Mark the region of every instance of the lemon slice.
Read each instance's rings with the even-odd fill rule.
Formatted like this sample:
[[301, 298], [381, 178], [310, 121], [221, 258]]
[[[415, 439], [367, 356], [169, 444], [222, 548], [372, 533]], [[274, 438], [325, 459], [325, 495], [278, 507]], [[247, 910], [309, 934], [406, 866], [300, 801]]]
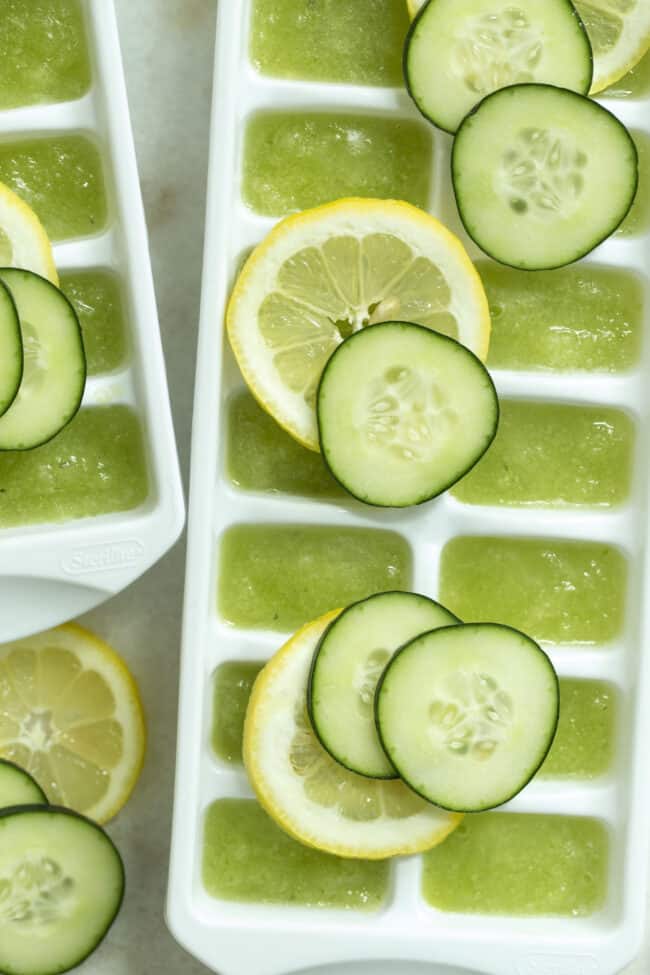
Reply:
[[[646, 0], [573, 0], [587, 30], [594, 55], [594, 71], [591, 94], [600, 92], [624, 76], [640, 61], [650, 48], [650, 3]], [[424, 4], [425, 0], [407, 0], [408, 11], [412, 19]]]
[[229, 338], [245, 380], [259, 402], [288, 432], [309, 449], [319, 450], [315, 404], [317, 388], [325, 364], [339, 344], [353, 332], [380, 321], [399, 320], [417, 323], [456, 338], [484, 360], [487, 356], [490, 328], [489, 308], [480, 279], [461, 242], [438, 221], [412, 205], [399, 201], [345, 199], [294, 215], [279, 223], [253, 252], [239, 275], [226, 313]]
[[591, 90], [592, 95], [601, 91], [621, 78], [638, 63], [650, 47], [650, 3], [646, 0], [573, 0], [575, 5], [585, 25], [591, 42], [594, 55], [594, 75]]
[[305, 626], [286, 643], [261, 672], [254, 685], [245, 721], [243, 753], [250, 780], [260, 802], [275, 821], [291, 835], [304, 844], [347, 858], [380, 859], [430, 849], [444, 840], [461, 823], [462, 815], [445, 812], [419, 798], [401, 782], [369, 779], [349, 771], [332, 759], [319, 743], [311, 729], [306, 709], [306, 687], [313, 656], [321, 634], [340, 611], [334, 611]]
[[13, 761], [31, 774], [43, 789], [50, 801], [69, 807], [99, 822], [104, 822], [113, 817], [127, 801], [142, 767], [145, 742], [144, 716], [137, 687], [124, 662], [110, 646], [80, 626], [68, 624], [35, 636], [0, 647], [0, 757]]
[[4, 184], [0, 182], [0, 267], [13, 267], [28, 270], [43, 276], [58, 286], [59, 281], [54, 261], [51, 243], [38, 217], [28, 204]]

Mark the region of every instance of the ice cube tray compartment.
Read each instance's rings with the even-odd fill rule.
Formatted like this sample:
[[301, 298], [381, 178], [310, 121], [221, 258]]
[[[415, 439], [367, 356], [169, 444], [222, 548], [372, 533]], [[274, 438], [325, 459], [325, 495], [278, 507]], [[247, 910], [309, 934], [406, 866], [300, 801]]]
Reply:
[[113, 3], [108, 0], [80, 0], [91, 64], [91, 88], [76, 101], [32, 105], [0, 111], [0, 143], [81, 135], [99, 148], [107, 201], [106, 223], [89, 234], [53, 242], [58, 271], [106, 270], [116, 275], [123, 304], [128, 356], [115, 370], [89, 377], [82, 407], [127, 405], [139, 416], [150, 480], [147, 501], [131, 510], [81, 519], [0, 529], [0, 620], [0, 640], [10, 640], [64, 621], [89, 609], [135, 580], [173, 544], [182, 529], [184, 509], [159, 330], [144, 218]]
[[[650, 356], [646, 333], [639, 362], [625, 373], [513, 371], [493, 371], [500, 394], [510, 397], [545, 402], [610, 405], [627, 411], [636, 425], [635, 462], [629, 498], [609, 510], [505, 508], [465, 505], [449, 494], [416, 510], [394, 511], [369, 509], [349, 498], [323, 499], [240, 490], [228, 479], [226, 451], [227, 412], [232, 396], [244, 386], [222, 331], [227, 297], [243, 257], [276, 222], [255, 213], [241, 200], [243, 149], [247, 121], [260, 110], [377, 114], [415, 120], [420, 119], [404, 90], [294, 81], [261, 76], [247, 57], [251, 0], [219, 7], [205, 257], [192, 453], [193, 457], [174, 826], [167, 920], [178, 941], [210, 967], [227, 975], [278, 975], [312, 965], [367, 959], [408, 959], [462, 966], [489, 975], [535, 975], [552, 971], [568, 975], [611, 975], [634, 956], [640, 944], [645, 914], [648, 846], [644, 813], [650, 797], [643, 767], [643, 745], [650, 731], [648, 665], [642, 652], [648, 637], [648, 548], [647, 544], [649, 399], [644, 379]], [[233, 627], [220, 618], [217, 607], [219, 548], [224, 532], [233, 525], [270, 523], [372, 528], [394, 531], [409, 544], [413, 557], [413, 589], [437, 597], [441, 554], [447, 541], [467, 535], [601, 542], [624, 554], [628, 571], [624, 621], [619, 633], [604, 645], [546, 645], [561, 676], [607, 681], [618, 694], [617, 736], [609, 772], [592, 780], [536, 779], [505, 811], [592, 817], [605, 824], [610, 840], [608, 893], [603, 909], [586, 918], [493, 916], [444, 913], [426, 904], [421, 892], [422, 858], [393, 861], [387, 903], [376, 913], [230, 902], [209, 896], [202, 883], [202, 849], [205, 814], [212, 801], [230, 797], [253, 798], [243, 767], [223, 761], [212, 750], [213, 684], [216, 668], [225, 661], [264, 661], [283, 643], [283, 633]], [[460, 228], [448, 174], [451, 138], [431, 128], [434, 155], [430, 208], [462, 236], [473, 258], [485, 259]], [[633, 269], [643, 282], [646, 319], [650, 304], [648, 234], [634, 238], [617, 237], [603, 244], [588, 260], [589, 265]], [[649, 130], [647, 99], [607, 102], [634, 130]]]

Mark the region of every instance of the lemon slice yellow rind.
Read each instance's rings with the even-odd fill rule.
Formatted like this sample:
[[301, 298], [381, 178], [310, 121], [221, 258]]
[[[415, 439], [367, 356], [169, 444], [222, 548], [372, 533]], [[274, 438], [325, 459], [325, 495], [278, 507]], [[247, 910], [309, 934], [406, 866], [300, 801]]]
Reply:
[[594, 73], [590, 94], [595, 95], [603, 91], [626, 75], [643, 58], [650, 48], [650, 4], [645, 0], [634, 0], [624, 9], [619, 0], [575, 0], [575, 5], [584, 23], [591, 41], [594, 55]]
[[55, 265], [51, 243], [40, 220], [30, 206], [5, 184], [0, 183], [0, 265], [14, 267], [29, 270], [46, 278], [58, 287], [59, 279]]

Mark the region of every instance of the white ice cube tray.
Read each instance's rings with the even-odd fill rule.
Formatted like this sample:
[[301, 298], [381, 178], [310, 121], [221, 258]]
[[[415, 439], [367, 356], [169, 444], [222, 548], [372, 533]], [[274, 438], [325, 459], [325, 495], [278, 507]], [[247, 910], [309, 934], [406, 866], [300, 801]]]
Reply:
[[172, 423], [142, 203], [113, 0], [82, 0], [92, 72], [92, 87], [83, 98], [70, 102], [38, 105], [0, 112], [0, 141], [36, 135], [51, 136], [76, 133], [89, 137], [100, 149], [108, 202], [107, 228], [95, 236], [65, 241], [53, 247], [58, 270], [111, 269], [118, 274], [124, 301], [129, 350], [128, 362], [116, 372], [89, 378], [82, 406], [126, 404], [136, 412], [142, 427], [150, 481], [149, 498], [144, 505], [132, 511], [53, 524], [0, 530], [0, 643], [52, 626], [90, 609], [130, 584], [163, 555], [179, 536], [184, 520], [184, 504]]
[[[650, 415], [647, 377], [650, 343], [645, 335], [642, 363], [628, 374], [549, 374], [497, 371], [494, 376], [500, 393], [528, 399], [616, 405], [629, 411], [638, 425], [632, 494], [624, 506], [610, 511], [532, 510], [464, 506], [448, 494], [428, 505], [400, 512], [368, 508], [353, 502], [329, 502], [237, 491], [224, 471], [225, 404], [242, 382], [224, 338], [224, 308], [241, 255], [264, 236], [275, 221], [253, 214], [241, 200], [242, 145], [247, 119], [260, 108], [355, 111], [415, 119], [419, 117], [404, 90], [295, 82], [259, 76], [247, 59], [251, 0], [236, 0], [219, 4], [206, 246], [192, 451], [193, 455], [176, 793], [167, 919], [174, 935], [190, 952], [223, 975], [276, 975], [314, 965], [362, 960], [416, 960], [459, 966], [489, 975], [613, 975], [639, 951], [646, 909], [650, 792], [647, 758], [650, 728], [648, 513]], [[268, 658], [284, 640], [278, 633], [235, 630], [218, 617], [216, 599], [219, 538], [231, 524], [264, 522], [391, 528], [409, 541], [414, 555], [414, 589], [436, 597], [440, 551], [449, 538], [469, 534], [603, 541], [619, 547], [630, 563], [625, 631], [613, 646], [548, 648], [561, 676], [605, 679], [617, 687], [621, 702], [616, 757], [611, 774], [592, 782], [535, 781], [504, 810], [595, 817], [608, 826], [611, 845], [608, 893], [605, 908], [589, 918], [468, 916], [437, 911], [425, 903], [420, 892], [421, 860], [417, 857], [394, 861], [389, 902], [376, 914], [226, 902], [210, 897], [201, 884], [203, 817], [212, 801], [225, 797], [253, 797], [244, 771], [221, 763], [210, 749], [213, 674], [221, 661]], [[437, 130], [431, 210], [462, 235], [473, 257], [481, 256], [460, 229], [449, 178], [450, 138]], [[648, 283], [650, 263], [647, 238], [609, 240], [588, 259], [592, 263], [635, 270]], [[649, 129], [648, 101], [613, 101], [610, 106], [632, 129]]]

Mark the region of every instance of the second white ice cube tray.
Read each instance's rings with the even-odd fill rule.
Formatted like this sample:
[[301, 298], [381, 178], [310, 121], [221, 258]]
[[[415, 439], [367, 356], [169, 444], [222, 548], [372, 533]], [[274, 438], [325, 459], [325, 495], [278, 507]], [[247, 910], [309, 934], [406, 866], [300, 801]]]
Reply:
[[96, 235], [55, 244], [54, 253], [58, 271], [92, 269], [111, 270], [118, 275], [124, 299], [130, 358], [118, 371], [88, 379], [83, 406], [123, 404], [132, 408], [141, 424], [149, 474], [149, 494], [145, 503], [131, 511], [58, 523], [0, 530], [0, 643], [47, 628], [89, 610], [138, 578], [176, 541], [184, 522], [184, 507], [154, 292], [146, 231], [113, 0], [82, 0], [93, 82], [86, 96], [71, 102], [38, 105], [0, 112], [0, 139], [12, 141], [25, 137], [82, 134], [99, 147], [108, 203], [108, 225]]

